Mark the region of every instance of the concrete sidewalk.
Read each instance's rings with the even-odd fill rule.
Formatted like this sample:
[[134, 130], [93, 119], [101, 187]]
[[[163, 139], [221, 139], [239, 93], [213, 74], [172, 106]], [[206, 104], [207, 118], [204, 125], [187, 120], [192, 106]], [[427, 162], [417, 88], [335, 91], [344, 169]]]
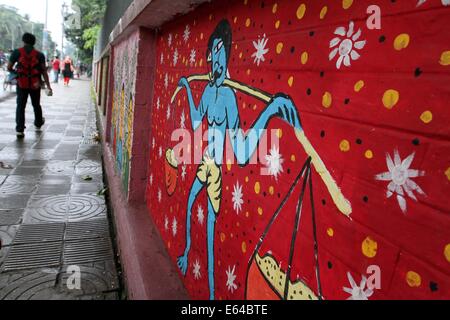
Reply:
[[[70, 87], [63, 87], [62, 83], [54, 86], [54, 97], [43, 96], [42, 103], [46, 123], [41, 132], [35, 131], [33, 109], [29, 103], [27, 107], [25, 140], [17, 140], [15, 134], [15, 99], [0, 101], [0, 299], [118, 299], [120, 295], [119, 277], [111, 238], [104, 192], [101, 147], [97, 141], [96, 115], [95, 108], [91, 103], [89, 81], [78, 80], [71, 82]], [[68, 268], [80, 272], [80, 289], [70, 289], [66, 283], [76, 285], [77, 272], [68, 274]]]

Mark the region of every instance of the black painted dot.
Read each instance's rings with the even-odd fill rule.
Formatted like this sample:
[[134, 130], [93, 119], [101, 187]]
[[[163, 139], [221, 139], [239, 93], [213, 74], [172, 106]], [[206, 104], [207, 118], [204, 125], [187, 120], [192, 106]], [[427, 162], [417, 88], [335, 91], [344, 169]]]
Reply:
[[359, 138], [357, 139], [356, 140], [356, 144], [361, 145], [362, 144], [362, 140]]
[[369, 200], [368, 196], [364, 196], [363, 199], [363, 200], [366, 204]]
[[272, 64], [273, 63], [273, 59], [270, 59], [270, 62], [268, 63]]
[[327, 265], [329, 269], [332, 269], [333, 266], [331, 262], [329, 260], [327, 264]]
[[315, 33], [314, 31], [310, 31], [309, 35], [311, 36], [309, 37], [313, 37]]
[[346, 98], [344, 102], [345, 105], [348, 105], [350, 103], [350, 99], [348, 98]]
[[419, 66], [418, 68], [416, 68], [414, 73], [415, 75], [415, 77], [419, 77], [423, 72]]
[[261, 8], [264, 8], [265, 6], [265, 4], [263, 0], [261, 3]]
[[326, 205], [326, 200], [324, 199], [322, 199], [322, 205]]
[[417, 146], [420, 145], [420, 140], [417, 138], [412, 141], [413, 145]]
[[320, 77], [322, 77], [323, 78], [325, 74], [324, 71], [321, 71], [320, 73]]
[[386, 41], [386, 36], [382, 35], [381, 37], [380, 35], [379, 42], [382, 43]]
[[288, 25], [291, 25], [292, 23], [292, 21], [290, 19], [288, 22]]
[[267, 195], [267, 194], [264, 190], [263, 195], [265, 198]]
[[293, 45], [290, 50], [291, 53], [293, 54], [295, 52], [295, 48]]
[[430, 290], [433, 292], [438, 291], [438, 284], [435, 282], [431, 281], [429, 284]]
[[290, 174], [291, 172], [291, 170], [289, 169], [287, 169], [287, 174]]
[[307, 90], [307, 95], [311, 95], [312, 93], [312, 91], [309, 87]]
[[282, 79], [281, 78], [281, 74], [278, 75], [278, 80]]
[[324, 130], [322, 130], [320, 134], [321, 138], [324, 138], [326, 134]]

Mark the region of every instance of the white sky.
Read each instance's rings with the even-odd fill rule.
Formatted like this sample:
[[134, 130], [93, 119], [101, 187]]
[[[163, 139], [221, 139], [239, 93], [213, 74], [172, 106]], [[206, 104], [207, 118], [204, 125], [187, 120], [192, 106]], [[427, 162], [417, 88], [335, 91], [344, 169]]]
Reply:
[[[23, 15], [28, 14], [31, 20], [35, 22], [45, 23], [46, 5], [46, 0], [0, 0], [0, 4], [4, 4], [19, 9], [19, 13]], [[48, 29], [51, 33], [53, 41], [57, 43], [57, 47], [60, 49], [61, 45], [62, 29], [62, 23], [61, 8], [64, 1], [70, 8], [71, 0], [48, 0]]]

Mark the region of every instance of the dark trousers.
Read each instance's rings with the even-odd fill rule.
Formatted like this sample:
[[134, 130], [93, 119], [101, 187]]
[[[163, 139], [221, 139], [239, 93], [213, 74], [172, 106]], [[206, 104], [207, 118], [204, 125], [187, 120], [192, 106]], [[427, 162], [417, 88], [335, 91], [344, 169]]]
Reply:
[[17, 86], [17, 98], [16, 121], [16, 132], [24, 132], [25, 128], [25, 110], [28, 98], [30, 96], [33, 108], [34, 108], [35, 120], [34, 124], [38, 127], [42, 126], [43, 122], [42, 109], [40, 104], [41, 90], [39, 89], [35, 90], [27, 89], [22, 89]]

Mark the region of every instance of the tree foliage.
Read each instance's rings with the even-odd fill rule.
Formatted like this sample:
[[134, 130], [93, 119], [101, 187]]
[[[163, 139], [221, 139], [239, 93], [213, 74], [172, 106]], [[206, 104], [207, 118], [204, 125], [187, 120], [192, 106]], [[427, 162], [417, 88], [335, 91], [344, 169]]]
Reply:
[[[65, 30], [66, 37], [78, 48], [79, 54], [79, 59], [85, 63], [90, 64], [92, 60], [93, 51], [97, 38], [100, 29], [100, 25], [106, 8], [106, 0], [72, 0], [72, 7], [78, 7], [80, 11], [80, 26], [67, 26]], [[66, 16], [66, 22], [70, 17], [71, 16]]]

